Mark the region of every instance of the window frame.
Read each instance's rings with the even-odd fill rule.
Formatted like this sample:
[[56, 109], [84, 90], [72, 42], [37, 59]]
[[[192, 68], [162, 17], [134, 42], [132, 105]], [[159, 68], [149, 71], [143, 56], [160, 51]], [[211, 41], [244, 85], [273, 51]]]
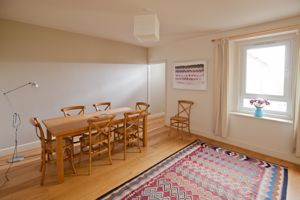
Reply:
[[[293, 113], [293, 98], [294, 72], [295, 69], [294, 64], [294, 47], [293, 42], [295, 42], [295, 34], [286, 34], [286, 35], [263, 37], [265, 38], [250, 39], [245, 41], [238, 41], [237, 44], [237, 56], [239, 68], [239, 78], [238, 82], [239, 86], [238, 88], [237, 111], [244, 113], [253, 113], [255, 108], [249, 108], [243, 106], [243, 102], [245, 98], [251, 99], [254, 98], [262, 98], [275, 101], [287, 102], [287, 108], [286, 112], [266, 110], [264, 110], [265, 115], [269, 117], [279, 118], [284, 119], [292, 119]], [[246, 93], [246, 72], [247, 68], [246, 64], [247, 60], [247, 50], [249, 49], [269, 47], [275, 46], [279, 46], [283, 44], [286, 48], [285, 54], [284, 87], [283, 96], [279, 95], [272, 95], [256, 94]]]

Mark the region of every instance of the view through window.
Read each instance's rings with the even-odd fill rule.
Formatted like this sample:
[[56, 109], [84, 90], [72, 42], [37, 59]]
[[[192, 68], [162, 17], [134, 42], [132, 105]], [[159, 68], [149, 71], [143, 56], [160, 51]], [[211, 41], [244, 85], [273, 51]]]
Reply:
[[290, 118], [291, 116], [292, 71], [292, 59], [291, 54], [292, 50], [291, 39], [276, 39], [272, 40], [269, 38], [264, 41], [261, 38], [258, 43], [256, 40], [244, 42], [240, 44], [240, 64], [241, 70], [240, 87], [241, 89], [239, 99], [240, 104], [239, 109], [240, 111], [251, 112], [254, 108], [254, 106], [250, 104], [250, 100], [259, 98], [268, 100], [271, 104], [263, 108], [266, 114], [284, 116]]

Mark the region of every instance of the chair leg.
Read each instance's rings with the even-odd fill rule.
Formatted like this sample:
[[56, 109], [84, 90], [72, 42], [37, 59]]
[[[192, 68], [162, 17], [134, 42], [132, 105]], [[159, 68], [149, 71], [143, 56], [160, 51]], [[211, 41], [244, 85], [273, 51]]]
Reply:
[[72, 146], [69, 151], [70, 151], [69, 154], [70, 154], [69, 157], [69, 161], [72, 168], [74, 174], [76, 174], [76, 170], [74, 164], [74, 150], [73, 146]]
[[91, 167], [92, 159], [92, 155], [90, 154], [92, 154], [91, 150], [91, 146], [89, 146], [89, 165], [88, 174], [91, 175]]
[[108, 143], [108, 153], [110, 164], [112, 164], [111, 150], [111, 145], [109, 140]]
[[171, 130], [172, 124], [172, 120], [170, 118], [170, 130], [168, 132], [168, 138], [170, 135], [170, 133], [172, 129]]
[[183, 140], [183, 123], [181, 123], [181, 140]]
[[55, 160], [52, 153], [50, 154], [48, 154], [48, 161]]
[[80, 164], [82, 159], [83, 153], [83, 149], [82, 151], [83, 147], [81, 142], [80, 144], [80, 148], [79, 161], [78, 162], [80, 166]]
[[123, 138], [124, 140], [124, 161], [126, 158], [126, 154], [127, 140], [125, 135], [125, 133]]
[[43, 170], [41, 170], [42, 174], [40, 185], [42, 185], [40, 186], [44, 185], [45, 174], [46, 170], [46, 160], [45, 159], [46, 157], [43, 158], [41, 169]]
[[99, 159], [101, 156], [101, 144], [99, 144]]
[[41, 154], [41, 159], [40, 157], [41, 161], [40, 168], [40, 172], [42, 172], [43, 164], [43, 160], [44, 156], [42, 151]]
[[139, 133], [137, 136], [137, 144], [139, 149], [139, 153], [143, 152], [141, 150], [140, 144]]
[[112, 146], [111, 149], [111, 153], [113, 153], [115, 145], [115, 138], [112, 143], [111, 142]]

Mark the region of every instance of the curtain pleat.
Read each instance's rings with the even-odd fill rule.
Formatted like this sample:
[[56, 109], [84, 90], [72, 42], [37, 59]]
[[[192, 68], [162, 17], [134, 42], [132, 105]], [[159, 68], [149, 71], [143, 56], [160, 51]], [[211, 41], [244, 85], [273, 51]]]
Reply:
[[298, 37], [298, 44], [297, 48], [298, 52], [297, 53], [298, 58], [296, 74], [296, 78], [295, 95], [295, 104], [294, 121], [294, 134], [295, 148], [294, 146], [296, 156], [299, 157], [300, 157], [300, 105], [299, 107], [300, 103], [300, 37]]
[[215, 60], [215, 70], [214, 85], [215, 83], [214, 92], [215, 123], [215, 127], [214, 134], [220, 136], [227, 137], [228, 133], [229, 116], [228, 109], [228, 96], [229, 74], [229, 52], [228, 40], [222, 39], [215, 41], [215, 54], [214, 52]]

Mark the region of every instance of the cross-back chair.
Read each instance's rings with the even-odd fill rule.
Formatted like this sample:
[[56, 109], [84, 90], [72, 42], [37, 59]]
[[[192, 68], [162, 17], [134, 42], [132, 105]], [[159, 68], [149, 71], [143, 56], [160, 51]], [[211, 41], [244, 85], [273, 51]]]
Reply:
[[61, 110], [63, 113], [65, 117], [71, 116], [74, 115], [75, 112], [75, 115], [83, 115], [85, 111], [85, 106], [81, 105], [79, 106], [73, 106], [61, 108]]
[[150, 106], [151, 105], [145, 102], [136, 102], [135, 109], [136, 110], [143, 110], [144, 112], [148, 112], [148, 110]]
[[[48, 140], [45, 136], [43, 129], [39, 120], [35, 117], [34, 117], [30, 119], [31, 124], [35, 127], [36, 135], [40, 140], [41, 144], [41, 162], [40, 171], [42, 172], [42, 176], [41, 180], [40, 185], [43, 185], [44, 183], [46, 167], [46, 163], [48, 162], [55, 152], [56, 148], [56, 141], [52, 139]], [[73, 153], [73, 145], [72, 141], [68, 138], [64, 138], [63, 143], [64, 152], [66, 155], [65, 159], [68, 159], [72, 168], [74, 174], [76, 173], [75, 166], [74, 168]]]
[[126, 112], [124, 114], [124, 122], [122, 127], [119, 127], [114, 130], [114, 142], [117, 143], [123, 143], [124, 151], [124, 160], [126, 159], [127, 145], [135, 144], [138, 148], [139, 152], [141, 152], [140, 141], [140, 128], [139, 128], [142, 122], [143, 114], [144, 110], [138, 110], [134, 111]]
[[92, 159], [92, 155], [96, 154], [100, 155], [103, 151], [103, 150], [107, 150], [108, 153], [109, 163], [112, 164], [111, 151], [111, 145], [112, 133], [111, 129], [112, 121], [115, 117], [115, 115], [106, 115], [108, 116], [95, 117], [88, 119], [89, 127], [89, 134], [85, 135], [80, 138], [80, 149], [81, 147], [80, 156], [80, 161], [84, 153], [89, 154], [89, 167], [88, 172], [90, 176], [91, 173]]
[[93, 103], [93, 107], [94, 107], [96, 111], [101, 111], [110, 110], [111, 108], [111, 102], [99, 102], [94, 104]]
[[[144, 113], [148, 113], [149, 114], [148, 110], [150, 106], [151, 105], [145, 102], [136, 102], [135, 110], [143, 110]], [[142, 132], [144, 128], [144, 126], [142, 124], [141, 122], [139, 127], [141, 130]], [[143, 139], [141, 138], [140, 138], [141, 140]]]
[[[63, 111], [64, 117], [68, 117], [76, 115], [84, 115], [85, 111], [85, 106], [81, 105], [77, 106], [73, 106], [65, 107], [61, 108], [62, 113]], [[81, 134], [77, 136], [73, 136], [69, 138], [72, 138], [73, 143], [76, 144], [80, 142], [78, 136], [82, 136], [85, 134]]]
[[178, 111], [176, 115], [171, 117], [170, 120], [170, 126], [173, 127], [177, 128], [177, 132], [180, 128], [181, 130], [181, 138], [183, 138], [183, 133], [182, 133], [184, 128], [187, 128], [189, 133], [191, 134], [190, 131], [190, 120], [191, 108], [194, 103], [193, 101], [185, 100], [179, 100], [178, 103]]

